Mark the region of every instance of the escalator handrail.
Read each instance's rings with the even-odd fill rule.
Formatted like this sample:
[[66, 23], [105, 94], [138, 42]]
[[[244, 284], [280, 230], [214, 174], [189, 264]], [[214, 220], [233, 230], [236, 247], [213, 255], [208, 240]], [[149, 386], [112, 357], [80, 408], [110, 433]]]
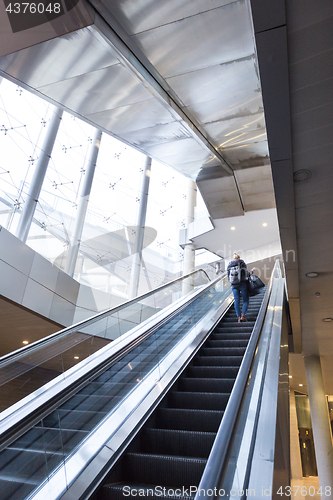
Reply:
[[[22, 434], [24, 427], [27, 430], [34, 420], [38, 420], [42, 418], [40, 412], [48, 414], [48, 405], [54, 405], [60, 394], [70, 391], [72, 386], [76, 387], [89, 378], [93, 372], [106, 362], [109, 364], [116, 360], [120, 359], [119, 356], [125, 355], [137, 346], [142, 341], [190, 304], [196, 300], [212, 288], [220, 281], [225, 279], [227, 273], [223, 273], [199, 289], [189, 296], [184, 296], [174, 304], [161, 311], [156, 315], [148, 320], [150, 324], [143, 323], [138, 325], [124, 335], [100, 349], [80, 363], [72, 367], [65, 372], [13, 405], [1, 413], [0, 440], [0, 448], [6, 447], [7, 433], [11, 434], [11, 430], [19, 424], [19, 434]], [[37, 417], [32, 417], [34, 413]], [[21, 422], [26, 421], [26, 424]]]
[[236, 423], [235, 415], [237, 415], [239, 411], [255, 354], [263, 323], [272, 289], [275, 274], [280, 272], [279, 260], [276, 260], [266, 292], [264, 297], [254, 326], [253, 331], [244, 356], [219, 428], [210, 454], [209, 456], [194, 500], [212, 500], [213, 497], [206, 492], [218, 492], [220, 482], [224, 469], [229, 447]]
[[[65, 328], [36, 341], [28, 345], [24, 346], [1, 357], [0, 358], [0, 367], [5, 364], [12, 361], [12, 360], [27, 354], [26, 353], [54, 340], [65, 336], [80, 329], [88, 326], [103, 318], [116, 313], [135, 303], [145, 299], [162, 290], [194, 275], [200, 272], [205, 274], [209, 281], [213, 281], [209, 277], [205, 270], [200, 268], [186, 275], [180, 277], [156, 288], [144, 294], [129, 300], [117, 306], [94, 315], [87, 319]], [[225, 273], [224, 273], [218, 277], [223, 277]]]

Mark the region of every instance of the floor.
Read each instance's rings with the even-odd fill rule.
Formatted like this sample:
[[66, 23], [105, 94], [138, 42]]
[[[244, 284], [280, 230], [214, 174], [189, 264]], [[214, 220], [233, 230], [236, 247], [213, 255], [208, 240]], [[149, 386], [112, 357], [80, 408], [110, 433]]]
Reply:
[[300, 499], [307, 500], [318, 500], [327, 498], [331, 498], [331, 494], [327, 491], [325, 496], [325, 491], [323, 491], [323, 495], [320, 495], [318, 477], [307, 477], [305, 478], [291, 481], [291, 499], [296, 500], [302, 500]]

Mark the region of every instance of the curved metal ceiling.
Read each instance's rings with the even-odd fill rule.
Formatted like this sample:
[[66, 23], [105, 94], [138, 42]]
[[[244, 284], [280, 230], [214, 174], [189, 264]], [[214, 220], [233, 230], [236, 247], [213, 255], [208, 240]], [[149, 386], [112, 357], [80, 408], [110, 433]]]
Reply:
[[[54, 37], [54, 21], [47, 24], [41, 34], [44, 38], [15, 50], [7, 29], [6, 45], [8, 53], [0, 58], [0, 71], [6, 76], [134, 147], [196, 180], [213, 218], [240, 215], [249, 210], [265, 209], [275, 207], [262, 98], [250, 4], [249, 0], [173, 0], [161, 3], [150, 0], [91, 0], [90, 4], [81, 2], [63, 17], [76, 15], [77, 30]], [[226, 192], [230, 202], [227, 210], [223, 200], [222, 192]], [[262, 179], [266, 180], [264, 197], [259, 186]], [[35, 28], [25, 30], [26, 37], [32, 30], [37, 37]]]

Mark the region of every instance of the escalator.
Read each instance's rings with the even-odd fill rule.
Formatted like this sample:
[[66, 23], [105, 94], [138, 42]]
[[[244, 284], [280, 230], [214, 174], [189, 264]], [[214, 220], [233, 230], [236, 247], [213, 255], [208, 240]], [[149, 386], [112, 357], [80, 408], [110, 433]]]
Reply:
[[148, 495], [157, 498], [161, 495], [161, 488], [171, 492], [187, 490], [187, 495], [193, 497], [194, 488], [198, 486], [203, 472], [242, 360], [257, 317], [264, 294], [263, 289], [261, 294], [251, 298], [247, 316], [248, 322], [238, 323], [234, 308], [230, 309], [218, 324], [183, 373], [175, 383], [119, 462], [99, 494], [98, 499], [105, 500], [122, 499], [125, 495], [136, 496], [141, 492], [156, 492]]
[[[116, 339], [2, 412], [0, 427], [0, 482], [1, 500], [104, 499], [124, 497], [123, 487], [127, 486], [127, 497], [133, 492], [161, 486], [172, 488], [193, 487], [189, 496], [194, 497], [194, 490], [206, 477], [211, 485], [211, 461], [218, 463], [221, 470], [215, 472], [215, 483], [231, 479], [230, 464], [238, 462], [229, 458], [237, 441], [232, 438], [244, 421], [244, 409], [253, 405], [254, 397], [260, 396], [255, 404], [257, 409], [264, 394], [262, 360], [267, 358], [273, 330], [280, 321], [274, 311], [280, 311], [282, 292], [281, 276], [277, 276], [261, 294], [250, 299], [248, 322], [236, 323], [231, 291], [225, 275], [210, 283], [194, 288], [192, 292], [176, 301]], [[254, 426], [251, 453], [255, 452], [254, 442], [259, 430]], [[109, 317], [106, 313], [103, 317], [104, 330]], [[99, 322], [99, 318], [89, 323], [91, 329]], [[244, 481], [249, 483], [251, 475], [247, 474]], [[223, 455], [216, 460], [216, 450]], [[259, 392], [254, 384], [259, 379]]]

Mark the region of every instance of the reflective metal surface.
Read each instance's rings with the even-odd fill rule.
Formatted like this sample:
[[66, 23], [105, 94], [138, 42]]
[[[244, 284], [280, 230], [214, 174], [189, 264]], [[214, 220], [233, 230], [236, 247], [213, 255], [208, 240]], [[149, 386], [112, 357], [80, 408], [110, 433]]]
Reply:
[[187, 2], [176, 0], [168, 0], [168, 2], [156, 2], [152, 0], [137, 0], [134, 2], [130, 0], [112, 2], [109, 0], [104, 2], [107, 6], [109, 10], [125, 29], [129, 35], [135, 34], [152, 29], [160, 25], [169, 24], [188, 17], [198, 15], [208, 10], [218, 8], [224, 5], [230, 4], [237, 0], [210, 0], [208, 5], [207, 0], [192, 0]]
[[223, 191], [229, 190], [225, 176], [242, 169], [251, 169], [253, 182], [244, 185], [243, 176], [234, 176], [235, 188], [229, 191], [230, 202], [228, 210], [224, 210], [222, 197], [212, 200], [210, 190], [201, 190], [213, 218], [239, 215], [245, 211], [267, 208], [275, 202], [271, 182], [265, 184], [265, 197], [258, 196], [257, 184], [262, 181], [257, 167], [269, 166], [269, 159], [260, 83], [249, 0], [214, 0], [208, 3], [202, 0], [169, 2], [161, 4], [147, 0], [104, 0], [90, 0], [97, 12], [93, 25], [21, 50], [0, 58], [0, 73], [46, 98], [153, 157], [175, 168], [193, 179], [204, 173], [206, 179], [217, 178], [211, 167], [218, 167]]
[[[281, 437], [277, 430], [277, 415], [278, 411], [277, 407], [279, 387], [280, 369], [280, 365], [285, 363], [286, 346], [282, 345], [281, 340], [282, 321], [284, 290], [284, 284], [281, 279], [276, 294], [277, 294], [275, 307], [273, 313], [272, 338], [267, 359], [267, 371], [265, 377], [265, 385], [263, 389], [260, 411], [258, 418], [256, 438], [252, 461], [251, 471], [249, 479], [249, 488], [257, 491], [261, 488], [272, 491], [274, 496], [273, 486], [275, 468], [280, 464], [275, 464], [276, 452], [276, 448], [280, 448], [276, 441], [281, 441]], [[287, 433], [284, 437], [287, 441], [286, 457], [289, 455], [289, 424], [286, 429], [282, 429]], [[289, 405], [287, 404], [285, 408], [279, 411], [289, 416]], [[284, 379], [288, 377], [288, 373], [285, 373]], [[287, 378], [287, 389], [290, 381]], [[282, 482], [277, 488], [284, 485]]]
[[[240, 500], [243, 496], [242, 491], [249, 491], [248, 495], [258, 499], [266, 495], [271, 497], [273, 490], [273, 480], [275, 476], [281, 480], [281, 467], [288, 467], [289, 447], [289, 435], [288, 416], [288, 371], [286, 371], [288, 352], [288, 344], [284, 344], [285, 335], [280, 336], [283, 329], [282, 318], [285, 282], [281, 277], [280, 267], [275, 267], [271, 280], [271, 294], [255, 357], [242, 403], [241, 409], [228, 454], [228, 459], [224, 468], [222, 477], [217, 484], [204, 485], [208, 488], [216, 488], [225, 490], [225, 496], [232, 496]], [[278, 398], [278, 393], [282, 388], [286, 393], [287, 397]], [[280, 434], [280, 430], [287, 432], [285, 438]], [[281, 461], [281, 450], [285, 457]], [[280, 388], [282, 382], [284, 387]], [[283, 440], [283, 444], [278, 443]]]

